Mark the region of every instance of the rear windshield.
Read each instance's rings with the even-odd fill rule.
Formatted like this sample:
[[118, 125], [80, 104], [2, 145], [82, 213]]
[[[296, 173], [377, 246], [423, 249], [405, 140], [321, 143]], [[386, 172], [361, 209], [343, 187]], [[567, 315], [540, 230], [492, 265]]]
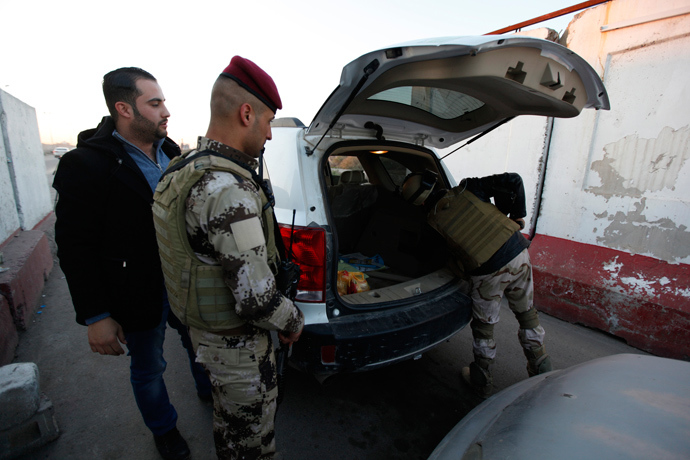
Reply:
[[484, 103], [472, 97], [462, 93], [446, 89], [438, 88], [411, 86], [404, 86], [386, 90], [369, 97], [368, 100], [378, 100], [397, 103], [417, 108], [443, 119], [453, 119], [476, 110], [482, 107]]

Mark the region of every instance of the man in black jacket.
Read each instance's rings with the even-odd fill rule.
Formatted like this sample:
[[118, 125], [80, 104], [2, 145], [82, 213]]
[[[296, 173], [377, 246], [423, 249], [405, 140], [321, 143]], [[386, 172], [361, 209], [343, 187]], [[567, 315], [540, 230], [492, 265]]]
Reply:
[[61, 268], [65, 273], [79, 324], [88, 326], [88, 341], [93, 352], [116, 356], [125, 353], [120, 344], [125, 344], [131, 359], [131, 382], [137, 404], [147, 427], [152, 431], [157, 448], [164, 459], [187, 459], [190, 455], [189, 447], [176, 429], [177, 414], [170, 402], [163, 378], [166, 363], [162, 356], [166, 322], [177, 329], [188, 352], [198, 394], [203, 399], [210, 399], [211, 387], [203, 368], [196, 362], [187, 330], [169, 310], [162, 274], [151, 209], [153, 190], [172, 157], [180, 154], [180, 149], [167, 135], [168, 112], [162, 90], [153, 76], [140, 68], [121, 68], [106, 74], [103, 81], [104, 96], [111, 116], [103, 119], [97, 128], [80, 133], [76, 149], [62, 156], [53, 185], [59, 195], [56, 211], [56, 238]]

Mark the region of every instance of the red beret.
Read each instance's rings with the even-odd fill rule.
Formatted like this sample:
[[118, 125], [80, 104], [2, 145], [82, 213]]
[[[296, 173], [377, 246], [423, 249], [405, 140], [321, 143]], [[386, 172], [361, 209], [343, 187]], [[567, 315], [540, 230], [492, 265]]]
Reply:
[[234, 56], [229, 64], [221, 74], [232, 79], [263, 102], [275, 113], [278, 109], [282, 109], [282, 103], [276, 86], [272, 78], [263, 70], [253, 62], [239, 56]]

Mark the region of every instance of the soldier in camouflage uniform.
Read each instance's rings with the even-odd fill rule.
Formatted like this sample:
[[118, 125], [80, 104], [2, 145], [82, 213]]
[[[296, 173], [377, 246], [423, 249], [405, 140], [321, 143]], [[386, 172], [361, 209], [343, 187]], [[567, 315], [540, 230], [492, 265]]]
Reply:
[[489, 367], [496, 357], [496, 344], [493, 333], [494, 326], [499, 320], [501, 302], [504, 296], [508, 299], [509, 306], [519, 322], [518, 338], [528, 362], [527, 369], [529, 377], [552, 370], [551, 360], [543, 345], [545, 333], [533, 304], [532, 268], [528, 251], [529, 242], [522, 234], [526, 212], [524, 187], [520, 176], [515, 173], [506, 173], [480, 178], [467, 178], [451, 190], [434, 190], [437, 178], [433, 172], [411, 173], [402, 186], [402, 197], [416, 205], [423, 205], [428, 211], [427, 220], [446, 240], [451, 251], [472, 281], [471, 295], [473, 302], [472, 323], [474, 362], [463, 369], [462, 376], [481, 397], [488, 397], [492, 391], [492, 377]]
[[[221, 265], [223, 281], [233, 295], [227, 307], [239, 318], [241, 326], [223, 330], [190, 326], [190, 335], [196, 350], [197, 360], [206, 368], [214, 387], [214, 404], [213, 427], [216, 452], [219, 459], [272, 459], [275, 453], [274, 424], [277, 394], [276, 360], [270, 335], [271, 330], [276, 330], [282, 343], [292, 343], [298, 339], [304, 324], [303, 315], [296, 306], [276, 289], [275, 277], [278, 260], [273, 231], [273, 222], [267, 220], [265, 195], [255, 176], [219, 170], [209, 169], [191, 188], [185, 203], [184, 216], [189, 244], [198, 258], [207, 265]], [[247, 171], [254, 171], [266, 140], [271, 140], [270, 123], [277, 109], [282, 108], [279, 96], [273, 80], [251, 61], [235, 56], [213, 86], [211, 101], [211, 119], [206, 136], [199, 138], [197, 149], [186, 156], [190, 158], [209, 153], [222, 156]]]

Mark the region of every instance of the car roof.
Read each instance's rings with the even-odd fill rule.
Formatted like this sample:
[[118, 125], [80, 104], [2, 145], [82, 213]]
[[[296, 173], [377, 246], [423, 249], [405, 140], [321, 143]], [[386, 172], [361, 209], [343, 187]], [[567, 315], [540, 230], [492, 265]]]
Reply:
[[343, 69], [339, 85], [322, 107], [308, 128], [307, 135], [320, 137], [332, 130], [345, 134], [373, 137], [378, 129], [386, 139], [444, 148], [477, 134], [515, 116], [528, 114], [558, 117], [575, 117], [585, 108], [609, 109], [608, 95], [600, 78], [589, 64], [575, 53], [558, 44], [537, 38], [520, 36], [482, 36], [427, 39], [402, 44], [368, 53], [346, 65]]

